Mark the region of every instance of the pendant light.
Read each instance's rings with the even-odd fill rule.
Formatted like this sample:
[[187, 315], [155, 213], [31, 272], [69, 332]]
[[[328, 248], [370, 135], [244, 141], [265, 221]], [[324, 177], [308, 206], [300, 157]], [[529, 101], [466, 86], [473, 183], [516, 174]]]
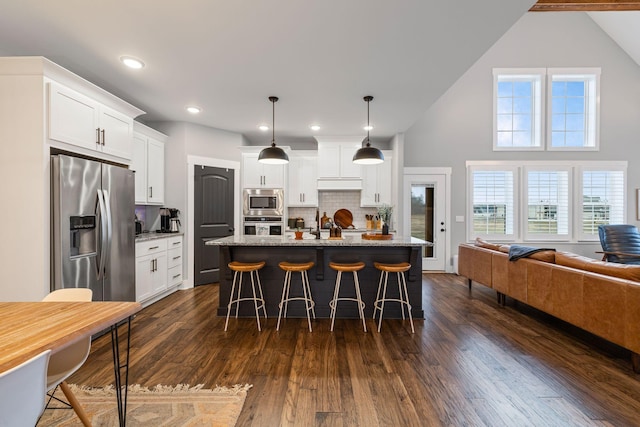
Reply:
[[369, 104], [372, 99], [373, 101], [373, 96], [366, 96], [362, 99], [367, 102], [367, 142], [365, 147], [358, 149], [353, 157], [353, 163], [366, 165], [379, 164], [384, 162], [384, 156], [382, 152], [378, 149], [374, 147], [371, 147], [369, 135], [370, 126], [369, 121]]
[[276, 146], [275, 141], [275, 104], [278, 100], [278, 97], [270, 96], [268, 100], [272, 102], [273, 117], [272, 132], [272, 141], [271, 146], [264, 149], [259, 153], [258, 161], [262, 163], [269, 164], [285, 164], [289, 162], [288, 156], [284, 150]]

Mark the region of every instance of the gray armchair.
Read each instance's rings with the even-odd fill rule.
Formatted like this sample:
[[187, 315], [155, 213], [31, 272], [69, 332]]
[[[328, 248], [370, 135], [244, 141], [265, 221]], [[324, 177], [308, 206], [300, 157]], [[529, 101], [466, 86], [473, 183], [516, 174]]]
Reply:
[[636, 264], [640, 265], [640, 233], [635, 225], [621, 224], [616, 224], [614, 225], [599, 225], [598, 230], [603, 251], [597, 253], [603, 253], [603, 260], [611, 262], [626, 264]]

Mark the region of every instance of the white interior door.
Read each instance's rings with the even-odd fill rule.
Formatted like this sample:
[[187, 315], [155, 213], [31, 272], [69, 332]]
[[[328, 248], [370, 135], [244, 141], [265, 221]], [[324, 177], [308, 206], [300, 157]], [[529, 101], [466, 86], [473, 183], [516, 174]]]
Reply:
[[447, 271], [447, 261], [450, 256], [447, 252], [449, 236], [447, 220], [447, 205], [448, 195], [447, 191], [448, 175], [444, 173], [425, 174], [405, 174], [404, 178], [405, 214], [406, 234], [431, 242], [434, 246], [425, 246], [422, 250], [422, 269], [433, 271]]

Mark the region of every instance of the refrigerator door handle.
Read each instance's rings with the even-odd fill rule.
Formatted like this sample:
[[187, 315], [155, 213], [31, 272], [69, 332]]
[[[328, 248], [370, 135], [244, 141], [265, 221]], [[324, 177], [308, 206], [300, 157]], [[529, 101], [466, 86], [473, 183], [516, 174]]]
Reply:
[[100, 224], [100, 241], [99, 250], [98, 273], [98, 280], [102, 280], [106, 263], [107, 249], [107, 242], [106, 242], [108, 233], [107, 226], [108, 228], [107, 220], [107, 216], [105, 202], [103, 193], [101, 189], [97, 189]]
[[103, 194], [103, 200], [104, 200], [107, 223], [106, 229], [107, 229], [106, 239], [103, 239], [104, 244], [103, 248], [105, 251], [103, 271], [103, 279], [106, 278], [106, 267], [109, 262], [109, 257], [111, 252], [112, 232], [112, 214], [111, 209], [109, 192], [106, 190], [102, 190]]

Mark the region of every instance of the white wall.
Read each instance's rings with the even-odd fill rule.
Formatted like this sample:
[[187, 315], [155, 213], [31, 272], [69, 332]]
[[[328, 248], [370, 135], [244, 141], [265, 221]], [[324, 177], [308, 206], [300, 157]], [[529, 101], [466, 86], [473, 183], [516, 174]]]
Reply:
[[[561, 12], [557, 13], [527, 13], [461, 77], [405, 134], [404, 167], [446, 166], [452, 168], [452, 212], [448, 221], [451, 231], [451, 253], [455, 255], [459, 243], [465, 241], [465, 224], [454, 222], [455, 215], [466, 215], [465, 204], [466, 160], [628, 160], [628, 222], [637, 224], [635, 213], [635, 189], [640, 186], [640, 67], [583, 12]], [[493, 67], [601, 67], [600, 152], [496, 152], [492, 151], [492, 71]], [[564, 245], [554, 244], [557, 249], [570, 250], [595, 258], [594, 250], [601, 248], [599, 244]]]

